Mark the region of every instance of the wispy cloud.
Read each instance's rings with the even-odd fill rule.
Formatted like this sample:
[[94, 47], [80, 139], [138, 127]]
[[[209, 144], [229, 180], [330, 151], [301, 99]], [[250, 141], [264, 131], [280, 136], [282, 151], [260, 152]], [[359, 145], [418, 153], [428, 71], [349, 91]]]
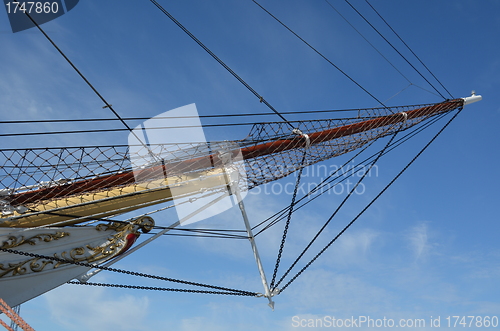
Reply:
[[117, 296], [109, 290], [103, 288], [84, 286], [65, 285], [50, 292], [45, 296], [51, 313], [51, 317], [57, 324], [62, 325], [68, 330], [74, 331], [85, 330], [108, 330], [112, 329], [129, 330], [148, 330], [144, 323], [149, 310], [149, 299], [145, 296], [135, 296], [127, 294]]
[[408, 240], [408, 244], [414, 256], [415, 261], [424, 260], [429, 255], [434, 244], [430, 242], [428, 226], [426, 223], [420, 223], [412, 228], [409, 232], [407, 236]]

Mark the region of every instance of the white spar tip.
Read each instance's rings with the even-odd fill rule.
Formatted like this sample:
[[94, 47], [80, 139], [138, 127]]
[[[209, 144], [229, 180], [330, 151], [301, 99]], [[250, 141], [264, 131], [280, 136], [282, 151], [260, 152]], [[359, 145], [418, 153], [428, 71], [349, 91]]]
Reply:
[[472, 92], [470, 97], [461, 98], [464, 100], [464, 106], [475, 102], [483, 100], [481, 95], [476, 95], [474, 90]]

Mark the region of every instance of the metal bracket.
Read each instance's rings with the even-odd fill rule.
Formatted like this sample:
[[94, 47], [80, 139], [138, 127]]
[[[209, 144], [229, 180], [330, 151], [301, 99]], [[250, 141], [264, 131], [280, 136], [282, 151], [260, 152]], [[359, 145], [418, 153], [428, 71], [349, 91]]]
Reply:
[[306, 145], [305, 147], [306, 149], [310, 147], [311, 145], [311, 143], [309, 135], [303, 133], [300, 129], [296, 128], [295, 127], [292, 131], [292, 133], [302, 136], [306, 141]]
[[240, 192], [238, 170], [233, 164], [232, 159], [232, 152], [228, 150], [221, 150], [219, 153], [219, 157], [224, 165], [226, 181], [229, 193], [235, 196], [244, 221], [248, 237], [259, 272], [264, 289], [264, 294], [261, 294], [269, 300], [268, 306], [269, 305], [273, 311], [275, 302], [271, 299], [274, 294], [270, 290], [258, 250], [249, 220], [244, 205]]

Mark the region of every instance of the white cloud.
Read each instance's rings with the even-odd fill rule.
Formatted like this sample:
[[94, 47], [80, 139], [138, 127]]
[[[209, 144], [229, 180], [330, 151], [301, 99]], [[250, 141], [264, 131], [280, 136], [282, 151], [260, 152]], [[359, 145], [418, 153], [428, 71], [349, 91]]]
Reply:
[[368, 262], [372, 251], [376, 242], [381, 240], [381, 234], [377, 231], [367, 228], [362, 228], [364, 229], [348, 231], [342, 235], [335, 244], [335, 247], [332, 246], [332, 251], [335, 251], [330, 256], [330, 260], [334, 260], [337, 264], [341, 262], [343, 266], [358, 266]]
[[149, 330], [144, 324], [149, 308], [149, 299], [145, 296], [135, 296], [127, 294], [117, 296], [110, 290], [99, 287], [68, 285], [64, 285], [52, 291], [45, 295], [48, 304], [52, 319], [58, 324], [63, 326], [68, 330], [74, 331], [85, 330], [108, 330], [112, 329], [129, 330]]
[[348, 274], [338, 273], [322, 269], [315, 269], [303, 274], [288, 291], [288, 302], [294, 302], [293, 306], [297, 312], [323, 312], [348, 314], [371, 313], [383, 311], [392, 308], [390, 303], [393, 301], [394, 297], [391, 293], [384, 289], [371, 284], [364, 279]]
[[430, 242], [429, 238], [428, 227], [426, 223], [420, 223], [411, 229], [407, 237], [409, 241], [408, 244], [412, 251], [416, 261], [425, 260], [434, 245], [434, 244]]

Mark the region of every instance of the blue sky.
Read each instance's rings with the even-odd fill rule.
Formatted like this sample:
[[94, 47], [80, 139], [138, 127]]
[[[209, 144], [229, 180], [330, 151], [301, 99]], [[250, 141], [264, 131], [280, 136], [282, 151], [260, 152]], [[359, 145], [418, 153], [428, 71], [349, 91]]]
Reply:
[[[483, 95], [484, 101], [468, 106], [416, 163], [310, 268], [277, 298], [275, 312], [268, 308], [265, 299], [124, 290], [66, 285], [22, 305], [21, 314], [36, 330], [248, 330], [295, 330], [293, 316], [300, 320], [328, 316], [415, 319], [445, 318], [452, 315], [499, 316], [500, 310], [498, 279], [500, 275], [497, 212], [499, 177], [495, 168], [498, 162], [500, 106], [495, 101], [500, 83], [500, 50], [497, 41], [500, 32], [499, 1], [386, 1], [371, 1], [374, 6], [455, 97], [468, 97], [472, 89]], [[72, 11], [42, 27], [123, 117], [149, 117], [195, 102], [200, 114], [264, 113], [270, 111], [148, 1], [81, 1]], [[376, 107], [376, 102], [266, 14], [251, 1], [185, 1], [173, 3], [159, 2], [279, 111], [291, 111]], [[345, 2], [332, 0], [332, 4], [384, 54], [404, 75], [399, 74], [324, 1], [274, 1], [262, 0], [262, 4], [375, 96], [390, 105], [438, 102], [443, 100], [367, 26]], [[0, 13], [0, 112], [2, 120], [81, 118], [112, 118], [101, 102], [37, 30], [32, 29], [12, 35], [5, 13]], [[261, 292], [261, 284], [248, 242], [214, 239], [166, 237], [114, 265], [118, 268]], [[373, 175], [364, 182], [366, 190], [350, 202], [314, 248], [315, 253], [375, 195], [433, 134], [427, 131], [384, 158]], [[288, 266], [343, 197], [339, 194], [324, 195], [314, 206], [295, 213], [282, 263]], [[126, 131], [112, 134], [58, 136], [2, 138], [2, 148], [103, 144], [127, 144]], [[263, 186], [259, 194], [250, 192], [245, 201], [252, 223], [257, 223], [288, 204], [292, 196], [285, 194], [266, 194]], [[281, 237], [281, 224], [257, 238], [267, 275], [271, 276]], [[168, 284], [103, 272], [93, 279], [98, 282], [168, 287], [172, 284]], [[407, 56], [411, 56], [362, 0], [351, 2]], [[69, 124], [0, 125], [1, 133], [78, 128]], [[237, 210], [231, 210], [207, 221], [205, 226], [244, 227]], [[242, 128], [228, 132], [214, 129], [206, 130], [208, 140], [242, 138], [248, 133]], [[156, 224], [165, 225], [177, 220], [172, 212], [155, 215]], [[305, 182], [319, 182], [310, 169], [304, 176]], [[328, 169], [345, 159], [326, 161]], [[278, 182], [283, 186], [295, 177]]]

